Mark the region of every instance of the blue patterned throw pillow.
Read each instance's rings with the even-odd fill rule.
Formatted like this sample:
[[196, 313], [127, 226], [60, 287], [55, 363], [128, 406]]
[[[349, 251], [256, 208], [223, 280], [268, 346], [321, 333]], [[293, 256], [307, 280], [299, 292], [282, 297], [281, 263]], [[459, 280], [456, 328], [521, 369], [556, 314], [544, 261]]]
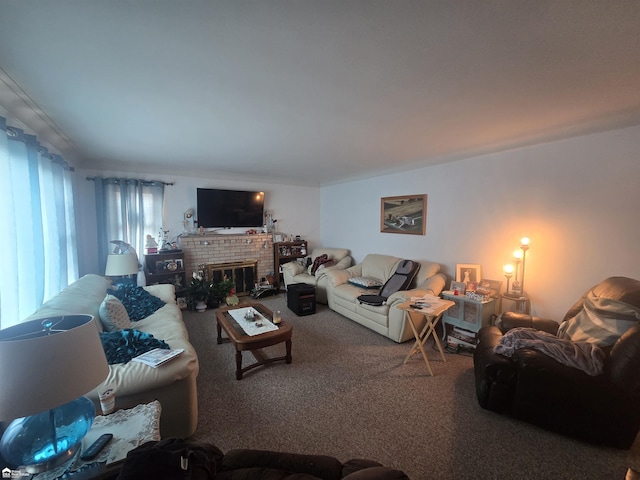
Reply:
[[120, 284], [119, 288], [110, 292], [122, 302], [128, 314], [131, 321], [139, 321], [151, 315], [160, 308], [165, 305], [165, 302], [148, 292], [143, 288], [136, 285], [124, 284]]
[[125, 329], [112, 332], [101, 332], [100, 336], [103, 348], [109, 364], [127, 363], [133, 358], [155, 348], [170, 349], [169, 345], [162, 340], [156, 339], [151, 334], [133, 329]]

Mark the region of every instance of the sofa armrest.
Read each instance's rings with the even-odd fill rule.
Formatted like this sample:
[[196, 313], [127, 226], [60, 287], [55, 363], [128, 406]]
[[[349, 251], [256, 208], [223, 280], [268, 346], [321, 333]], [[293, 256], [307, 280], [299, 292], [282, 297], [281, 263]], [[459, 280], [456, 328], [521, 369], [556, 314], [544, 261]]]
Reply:
[[324, 273], [331, 286], [335, 287], [339, 285], [343, 284], [347, 282], [349, 278], [361, 276], [362, 274], [362, 268], [361, 264], [358, 264], [343, 270], [329, 270]]
[[418, 290], [426, 292], [421, 295], [428, 294], [435, 296], [439, 296], [442, 291], [446, 283], [446, 277], [443, 273], [438, 273], [427, 279], [415, 288]]
[[305, 268], [301, 263], [296, 261], [291, 261], [293, 262], [289, 262], [282, 265], [283, 273], [285, 272], [292, 276], [292, 277], [300, 274], [304, 272], [305, 272]]
[[340, 270], [345, 270], [351, 266], [351, 257], [345, 257], [334, 265], [326, 266], [322, 266], [316, 270], [315, 275], [316, 278], [319, 279], [325, 276], [329, 271]]
[[558, 331], [559, 324], [553, 320], [541, 318], [522, 313], [512, 312], [504, 312], [497, 323], [497, 325], [504, 334], [511, 329], [521, 327], [532, 328], [556, 335]]

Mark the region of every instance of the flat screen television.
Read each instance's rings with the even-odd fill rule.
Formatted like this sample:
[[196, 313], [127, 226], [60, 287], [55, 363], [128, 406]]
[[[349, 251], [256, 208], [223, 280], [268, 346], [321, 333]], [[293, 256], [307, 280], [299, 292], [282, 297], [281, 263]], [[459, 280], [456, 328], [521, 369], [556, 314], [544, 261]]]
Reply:
[[262, 227], [264, 222], [264, 193], [260, 192], [197, 188], [197, 213], [198, 225], [205, 228], [258, 227]]

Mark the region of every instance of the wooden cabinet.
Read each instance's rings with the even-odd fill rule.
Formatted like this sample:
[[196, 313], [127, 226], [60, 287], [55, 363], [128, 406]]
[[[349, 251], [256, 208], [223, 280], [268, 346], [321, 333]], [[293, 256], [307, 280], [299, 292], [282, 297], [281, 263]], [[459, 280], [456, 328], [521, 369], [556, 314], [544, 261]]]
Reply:
[[449, 308], [444, 314], [442, 319], [445, 335], [446, 333], [446, 325], [453, 325], [475, 333], [479, 331], [482, 326], [490, 324], [491, 317], [495, 312], [495, 300], [492, 298], [484, 302], [477, 301], [463, 295], [455, 295], [451, 293], [442, 292], [442, 296], [447, 300], [453, 301], [454, 305]]
[[184, 264], [184, 253], [180, 250], [171, 250], [171, 251], [145, 255], [145, 269], [147, 285], [164, 284], [174, 284], [177, 297], [185, 297], [187, 285]]
[[273, 246], [274, 248], [274, 265], [276, 288], [279, 289], [282, 282], [281, 276], [282, 274], [282, 265], [300, 258], [306, 257], [308, 250], [306, 241], [300, 240], [301, 241], [279, 242], [274, 242]]

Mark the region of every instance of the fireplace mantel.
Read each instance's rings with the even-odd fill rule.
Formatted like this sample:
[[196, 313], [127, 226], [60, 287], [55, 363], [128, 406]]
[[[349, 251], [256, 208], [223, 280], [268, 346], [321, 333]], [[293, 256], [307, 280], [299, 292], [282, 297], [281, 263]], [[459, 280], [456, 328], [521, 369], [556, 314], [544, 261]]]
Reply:
[[274, 271], [273, 262], [273, 246], [272, 235], [264, 233], [252, 234], [221, 234], [210, 233], [206, 234], [185, 235], [181, 236], [181, 246], [184, 253], [184, 263], [189, 282], [193, 272], [196, 272], [210, 264], [218, 264], [251, 260], [257, 261], [257, 280], [259, 281], [268, 275], [272, 275]]

